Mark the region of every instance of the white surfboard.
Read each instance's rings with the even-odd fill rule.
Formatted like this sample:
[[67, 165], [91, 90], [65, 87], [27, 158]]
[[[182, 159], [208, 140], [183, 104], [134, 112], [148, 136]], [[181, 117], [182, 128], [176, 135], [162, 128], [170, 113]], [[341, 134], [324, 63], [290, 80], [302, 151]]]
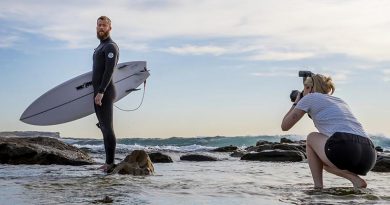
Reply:
[[[32, 103], [23, 113], [20, 118], [20, 120], [26, 123], [34, 125], [52, 125], [64, 123], [71, 121], [76, 120], [94, 113], [94, 101], [92, 81], [92, 71], [90, 71], [67, 81], [46, 92]], [[115, 102], [121, 99], [133, 91], [145, 81], [150, 75], [146, 68], [146, 61], [134, 61], [117, 64], [113, 74], [113, 81], [115, 85], [116, 93], [116, 97]]]

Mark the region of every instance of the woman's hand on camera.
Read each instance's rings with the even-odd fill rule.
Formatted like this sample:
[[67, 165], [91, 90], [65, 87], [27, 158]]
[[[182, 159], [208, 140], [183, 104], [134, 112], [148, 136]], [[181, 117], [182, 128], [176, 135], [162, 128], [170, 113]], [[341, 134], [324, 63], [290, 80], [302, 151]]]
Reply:
[[302, 92], [299, 92], [297, 95], [297, 96], [294, 102], [295, 105], [298, 103], [301, 98], [302, 94]]

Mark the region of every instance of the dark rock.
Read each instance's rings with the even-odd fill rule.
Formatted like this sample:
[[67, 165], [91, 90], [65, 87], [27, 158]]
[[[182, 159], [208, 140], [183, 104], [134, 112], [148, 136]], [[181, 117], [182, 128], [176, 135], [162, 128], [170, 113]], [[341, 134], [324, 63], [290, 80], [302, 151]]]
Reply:
[[273, 144], [273, 149], [288, 150], [295, 150], [305, 152], [305, 148], [298, 144], [275, 144], [274, 146]]
[[292, 150], [266, 150], [258, 153], [249, 153], [240, 158], [242, 159], [241, 160], [263, 161], [286, 162], [285, 161], [297, 162], [301, 161], [305, 159], [305, 157], [300, 151]]
[[374, 167], [371, 171], [378, 172], [390, 172], [390, 156], [388, 155], [378, 155], [376, 163]]
[[264, 140], [260, 140], [256, 142], [256, 146], [267, 144], [272, 144], [272, 143]]
[[155, 152], [157, 153], [150, 153], [148, 154], [150, 158], [153, 163], [172, 163], [173, 161], [170, 156], [163, 154], [159, 152]]
[[283, 137], [283, 138], [280, 139], [280, 143], [293, 143], [295, 142], [291, 140]]
[[231, 145], [229, 146], [228, 146], [217, 148], [211, 151], [218, 152], [232, 152], [237, 150], [239, 148], [236, 146]]
[[204, 155], [194, 154], [187, 154], [189, 155], [184, 155], [180, 157], [180, 160], [187, 161], [216, 161], [218, 160], [214, 157]]
[[253, 147], [249, 147], [245, 150], [247, 151], [252, 152], [260, 152], [266, 150], [271, 150], [273, 149], [273, 145], [271, 144], [262, 144], [264, 145], [260, 145]]
[[105, 196], [104, 198], [100, 200], [96, 200], [93, 202], [94, 204], [99, 203], [113, 203], [114, 200], [110, 197], [109, 196]]
[[65, 143], [59, 140], [54, 138], [42, 137], [0, 137], [0, 163], [11, 164], [37, 164], [46, 165], [50, 164], [71, 165], [84, 165], [93, 164], [92, 159], [83, 151], [71, 145]]
[[376, 149], [375, 150], [378, 152], [383, 152], [384, 151], [382, 147], [378, 146], [374, 148]]
[[84, 152], [87, 153], [91, 153], [94, 151], [90, 148], [84, 147], [80, 147], [79, 149]]
[[240, 158], [246, 154], [248, 153], [245, 151], [238, 150], [240, 151], [235, 151], [231, 154], [229, 155], [232, 157], [240, 157]]

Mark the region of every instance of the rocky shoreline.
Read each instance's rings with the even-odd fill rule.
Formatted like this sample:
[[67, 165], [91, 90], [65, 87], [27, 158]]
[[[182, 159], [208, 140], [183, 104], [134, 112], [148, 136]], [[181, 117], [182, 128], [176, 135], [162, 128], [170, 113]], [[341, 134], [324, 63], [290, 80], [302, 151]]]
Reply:
[[[19, 132], [2, 132], [0, 135], [0, 163], [5, 164], [35, 164], [46, 165], [50, 164], [71, 165], [75, 166], [80, 165], [90, 165], [95, 163], [88, 154], [88, 150], [80, 149], [65, 143], [57, 138], [60, 138], [59, 133]], [[279, 142], [258, 141], [255, 146], [250, 146], [245, 149], [241, 149], [236, 146], [232, 145], [218, 148], [210, 151], [210, 153], [217, 152], [222, 152], [227, 153], [232, 157], [238, 157], [242, 160], [276, 162], [301, 162], [306, 160], [305, 146], [305, 141], [292, 141], [283, 137]], [[378, 155], [377, 163], [371, 171], [382, 172], [390, 172], [390, 154], [377, 147]], [[181, 155], [180, 160], [185, 161], [218, 161], [218, 158], [202, 153], [189, 153]], [[147, 153], [153, 163], [172, 163], [173, 161], [169, 155], [159, 152]]]
[[5, 164], [34, 164], [47, 165], [51, 164], [68, 165], [86, 165], [93, 164], [92, 160], [87, 153], [71, 145], [69, 145], [55, 138], [47, 137], [0, 137], [0, 163]]

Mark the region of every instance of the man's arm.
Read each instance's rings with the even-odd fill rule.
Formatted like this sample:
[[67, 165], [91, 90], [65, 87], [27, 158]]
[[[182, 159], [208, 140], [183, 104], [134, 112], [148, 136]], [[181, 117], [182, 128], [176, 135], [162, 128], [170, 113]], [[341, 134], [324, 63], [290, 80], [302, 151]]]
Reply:
[[99, 87], [99, 88], [98, 92], [103, 94], [108, 86], [112, 78], [112, 76], [115, 66], [117, 62], [119, 53], [118, 49], [116, 45], [112, 43], [111, 43], [107, 45], [104, 50], [105, 60], [105, 68], [101, 83]]

